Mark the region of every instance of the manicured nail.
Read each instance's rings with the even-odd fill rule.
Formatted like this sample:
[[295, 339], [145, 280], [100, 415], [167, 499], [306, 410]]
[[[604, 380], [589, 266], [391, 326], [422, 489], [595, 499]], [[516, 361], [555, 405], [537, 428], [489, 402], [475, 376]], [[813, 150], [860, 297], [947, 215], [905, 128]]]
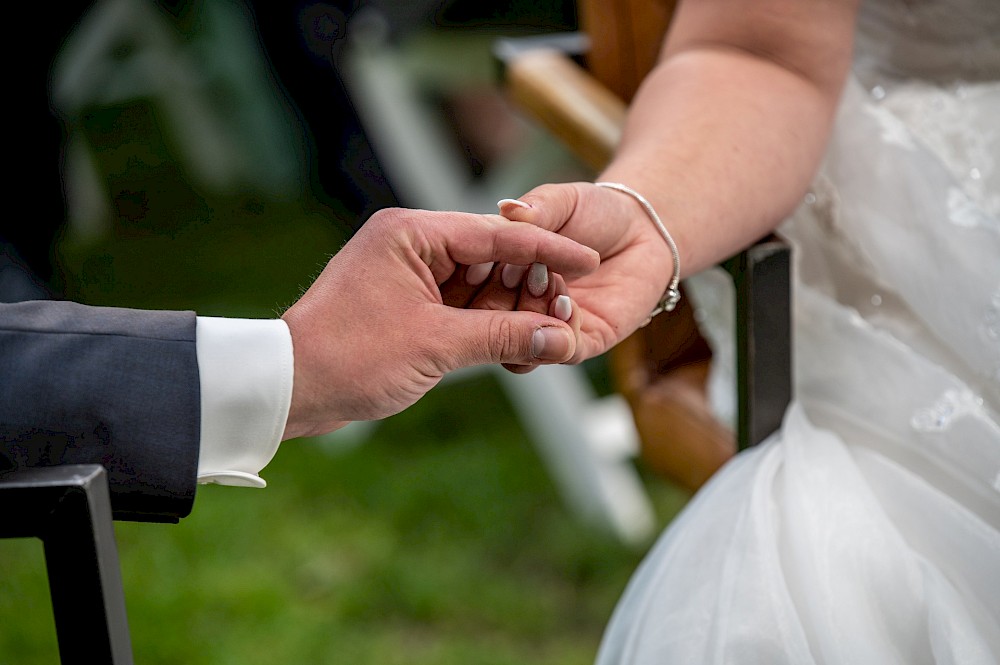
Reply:
[[543, 327], [538, 329], [533, 333], [532, 340], [532, 354], [534, 358], [545, 360], [560, 360], [564, 357], [566, 350], [566, 334], [560, 329], [552, 327]]
[[497, 202], [498, 209], [502, 210], [502, 207], [507, 204], [509, 204], [524, 208], [529, 208], [533, 207], [529, 204], [519, 200], [510, 198], [504, 198]]
[[489, 276], [494, 266], [494, 262], [486, 262], [472, 265], [468, 267], [465, 277], [467, 284], [472, 285], [478, 285], [485, 281]]
[[528, 273], [527, 282], [527, 287], [530, 294], [535, 297], [540, 297], [548, 290], [548, 270], [545, 264], [536, 262], [532, 264]]
[[517, 288], [528, 268], [527, 266], [523, 266], [511, 264], [504, 265], [501, 275], [501, 280], [505, 287], [512, 289]]
[[569, 321], [572, 315], [572, 302], [569, 296], [565, 295], [558, 295], [555, 301], [554, 308], [554, 313], [556, 317], [565, 322]]

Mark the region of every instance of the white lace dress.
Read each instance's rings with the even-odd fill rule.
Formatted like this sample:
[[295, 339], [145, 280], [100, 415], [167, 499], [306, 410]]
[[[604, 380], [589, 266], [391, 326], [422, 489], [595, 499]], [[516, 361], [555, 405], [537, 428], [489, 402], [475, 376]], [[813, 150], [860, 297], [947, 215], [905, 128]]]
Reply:
[[698, 494], [646, 557], [615, 611], [598, 655], [599, 664], [810, 663], [1000, 663], [1000, 0], [911, 1], [883, 0], [865, 4], [859, 21], [856, 64], [822, 171], [803, 206], [781, 230], [793, 243], [796, 260], [794, 350], [796, 397], [780, 431], [763, 444], [736, 457]]

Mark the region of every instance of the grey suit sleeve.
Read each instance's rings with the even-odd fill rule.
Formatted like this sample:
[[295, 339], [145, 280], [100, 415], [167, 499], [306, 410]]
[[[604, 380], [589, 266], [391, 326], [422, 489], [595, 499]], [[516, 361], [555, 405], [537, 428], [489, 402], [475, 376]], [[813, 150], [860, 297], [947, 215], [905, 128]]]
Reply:
[[172, 312], [90, 307], [68, 302], [38, 301], [0, 305], [0, 471], [24, 467], [79, 463], [102, 463], [108, 471], [115, 518], [173, 522], [189, 513], [194, 500], [200, 438], [200, 392], [196, 350], [196, 315], [191, 312]]

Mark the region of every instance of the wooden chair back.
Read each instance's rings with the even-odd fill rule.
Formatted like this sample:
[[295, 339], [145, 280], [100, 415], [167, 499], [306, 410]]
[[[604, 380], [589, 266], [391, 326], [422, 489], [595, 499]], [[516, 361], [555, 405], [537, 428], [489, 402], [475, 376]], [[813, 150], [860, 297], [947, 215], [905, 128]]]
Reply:
[[642, 80], [654, 66], [676, 4], [676, 0], [579, 0], [578, 6], [581, 28], [590, 38], [590, 49], [586, 56], [587, 70], [600, 82], [624, 101], [630, 101]]

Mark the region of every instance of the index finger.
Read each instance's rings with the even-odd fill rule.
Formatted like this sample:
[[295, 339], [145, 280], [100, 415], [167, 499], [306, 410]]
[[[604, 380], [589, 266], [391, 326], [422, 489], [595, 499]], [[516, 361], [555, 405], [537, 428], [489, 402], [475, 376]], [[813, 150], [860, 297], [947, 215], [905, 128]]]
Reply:
[[455, 213], [419, 212], [407, 225], [413, 232], [414, 248], [440, 283], [455, 271], [455, 264], [469, 265], [493, 261], [518, 265], [528, 265], [538, 262], [547, 264], [552, 269], [572, 279], [595, 272], [600, 263], [599, 253], [573, 240], [527, 223], [510, 221], [498, 215], [482, 215]]
[[546, 264], [550, 269], [571, 278], [580, 277], [593, 272], [599, 267], [600, 259], [598, 252], [574, 240], [529, 223], [512, 221], [499, 216], [488, 216], [494, 223], [491, 233], [493, 245], [492, 260], [510, 264], [527, 266], [536, 263]]

